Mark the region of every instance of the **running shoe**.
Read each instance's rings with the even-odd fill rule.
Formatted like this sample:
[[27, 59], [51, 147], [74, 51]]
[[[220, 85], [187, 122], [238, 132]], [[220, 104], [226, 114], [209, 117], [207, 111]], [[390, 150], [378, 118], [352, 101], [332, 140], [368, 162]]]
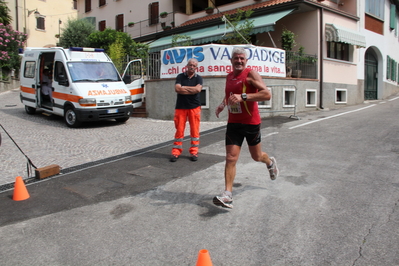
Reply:
[[198, 159], [198, 155], [196, 154], [191, 154], [190, 159], [192, 161], [197, 161]]
[[277, 166], [276, 159], [274, 157], [270, 157], [271, 162], [272, 160], [272, 165], [269, 167], [267, 167], [270, 175], [271, 180], [275, 180], [278, 176], [279, 175], [279, 171]]
[[226, 194], [226, 192], [223, 192], [221, 196], [216, 196], [213, 198], [213, 202], [215, 205], [227, 208], [233, 208], [232, 201], [233, 203], [233, 201], [232, 197]]

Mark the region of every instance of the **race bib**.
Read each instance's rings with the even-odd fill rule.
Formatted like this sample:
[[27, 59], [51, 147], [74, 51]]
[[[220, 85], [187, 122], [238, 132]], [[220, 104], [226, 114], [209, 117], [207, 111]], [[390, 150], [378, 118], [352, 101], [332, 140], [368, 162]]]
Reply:
[[229, 104], [228, 107], [230, 113], [234, 114], [238, 114], [242, 113], [242, 111], [240, 103], [236, 103], [238, 104]]

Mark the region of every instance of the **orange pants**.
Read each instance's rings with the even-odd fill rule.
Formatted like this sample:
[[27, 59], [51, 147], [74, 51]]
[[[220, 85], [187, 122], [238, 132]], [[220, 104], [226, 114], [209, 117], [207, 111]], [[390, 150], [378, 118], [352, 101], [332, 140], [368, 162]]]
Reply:
[[183, 144], [184, 135], [186, 123], [187, 119], [189, 122], [190, 128], [191, 146], [189, 150], [190, 154], [198, 154], [199, 146], [200, 129], [201, 111], [201, 106], [193, 109], [175, 109], [174, 122], [176, 130], [175, 137], [172, 150], [172, 155], [180, 156], [183, 150], [182, 146]]

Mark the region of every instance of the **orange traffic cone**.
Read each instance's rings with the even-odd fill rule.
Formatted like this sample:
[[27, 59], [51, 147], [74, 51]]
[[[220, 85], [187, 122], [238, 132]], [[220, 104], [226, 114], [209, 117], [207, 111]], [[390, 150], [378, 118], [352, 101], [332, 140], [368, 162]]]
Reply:
[[16, 201], [20, 201], [28, 199], [30, 196], [26, 188], [24, 181], [23, 181], [21, 176], [17, 176], [16, 179], [14, 186], [13, 200]]
[[196, 265], [197, 266], [211, 266], [213, 265], [209, 254], [208, 250], [203, 249], [199, 251], [198, 259]]

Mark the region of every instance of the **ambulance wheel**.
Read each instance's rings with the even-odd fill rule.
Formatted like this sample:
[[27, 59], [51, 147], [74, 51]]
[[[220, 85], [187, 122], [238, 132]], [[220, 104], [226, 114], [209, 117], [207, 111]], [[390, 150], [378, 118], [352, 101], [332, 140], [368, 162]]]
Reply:
[[26, 113], [31, 115], [35, 114], [36, 110], [35, 108], [28, 106], [25, 105], [25, 109]]
[[79, 127], [81, 125], [81, 121], [79, 121], [76, 113], [73, 107], [69, 106], [65, 108], [64, 120], [67, 126], [73, 128]]
[[115, 120], [120, 123], [123, 123], [129, 120], [129, 117], [125, 117], [123, 118], [116, 118]]

